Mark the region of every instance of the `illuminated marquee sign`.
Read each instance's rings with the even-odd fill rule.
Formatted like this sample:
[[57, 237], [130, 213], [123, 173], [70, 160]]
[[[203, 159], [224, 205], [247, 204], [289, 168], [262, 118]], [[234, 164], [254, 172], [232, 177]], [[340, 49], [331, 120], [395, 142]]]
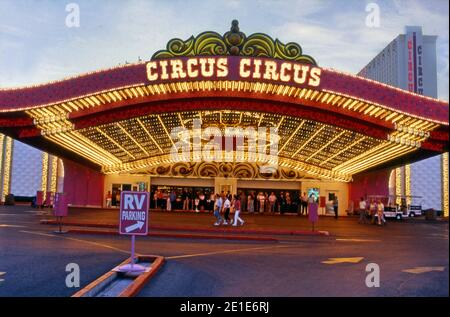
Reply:
[[229, 56], [227, 57], [206, 57], [180, 58], [156, 60], [148, 62], [146, 66], [147, 78], [151, 83], [159, 83], [171, 81], [210, 80], [261, 80], [294, 85], [302, 85], [316, 87], [320, 85], [321, 68], [310, 65], [287, 61], [275, 60], [263, 58], [254, 58]]

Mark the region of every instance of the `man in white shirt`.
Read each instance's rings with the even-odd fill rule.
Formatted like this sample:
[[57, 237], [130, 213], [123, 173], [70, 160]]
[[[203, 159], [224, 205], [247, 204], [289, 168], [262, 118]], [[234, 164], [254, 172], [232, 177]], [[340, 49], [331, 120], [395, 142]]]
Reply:
[[358, 222], [361, 223], [366, 223], [367, 221], [367, 214], [366, 209], [367, 207], [366, 202], [363, 197], [360, 198], [359, 207], [359, 211], [360, 217]]

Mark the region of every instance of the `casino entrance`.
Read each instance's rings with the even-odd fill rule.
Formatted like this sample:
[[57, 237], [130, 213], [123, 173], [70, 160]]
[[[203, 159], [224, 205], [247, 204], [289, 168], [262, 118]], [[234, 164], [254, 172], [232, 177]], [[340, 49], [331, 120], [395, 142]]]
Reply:
[[[64, 162], [64, 188], [69, 204], [103, 207], [108, 193], [133, 190], [176, 192], [175, 207], [179, 207], [178, 197], [185, 189], [206, 195], [212, 192], [249, 193], [289, 191], [292, 201], [301, 194], [313, 192], [328, 201], [337, 196], [340, 203], [340, 213], [344, 213], [350, 202], [369, 194], [387, 194], [391, 169], [448, 151], [448, 103], [415, 94], [352, 75], [321, 67], [295, 43], [286, 43], [262, 33], [246, 34], [240, 31], [237, 21], [233, 21], [231, 29], [222, 35], [216, 32], [204, 32], [185, 40], [173, 39], [146, 61], [99, 71], [59, 81], [30, 87], [0, 90], [0, 132], [61, 158]], [[184, 145], [189, 151], [188, 159], [179, 159], [178, 152]], [[212, 159], [205, 151], [218, 156]], [[270, 138], [275, 133], [277, 140]], [[173, 156], [174, 147], [178, 155]]]

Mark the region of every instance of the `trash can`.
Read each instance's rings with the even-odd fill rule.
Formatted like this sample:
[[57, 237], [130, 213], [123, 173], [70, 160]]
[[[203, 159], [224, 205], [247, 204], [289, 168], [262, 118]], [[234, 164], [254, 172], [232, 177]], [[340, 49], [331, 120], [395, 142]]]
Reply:
[[425, 219], [428, 220], [436, 220], [437, 216], [436, 210], [432, 209], [429, 209], [425, 211]]

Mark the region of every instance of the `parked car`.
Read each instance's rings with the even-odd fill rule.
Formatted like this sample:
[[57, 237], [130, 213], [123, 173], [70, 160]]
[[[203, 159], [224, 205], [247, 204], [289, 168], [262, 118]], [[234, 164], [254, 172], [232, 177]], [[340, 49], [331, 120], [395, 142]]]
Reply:
[[[394, 218], [401, 221], [404, 215], [402, 211], [396, 206], [386, 206], [384, 207], [384, 211], [383, 213], [385, 218]], [[377, 214], [374, 216], [377, 217]]]

